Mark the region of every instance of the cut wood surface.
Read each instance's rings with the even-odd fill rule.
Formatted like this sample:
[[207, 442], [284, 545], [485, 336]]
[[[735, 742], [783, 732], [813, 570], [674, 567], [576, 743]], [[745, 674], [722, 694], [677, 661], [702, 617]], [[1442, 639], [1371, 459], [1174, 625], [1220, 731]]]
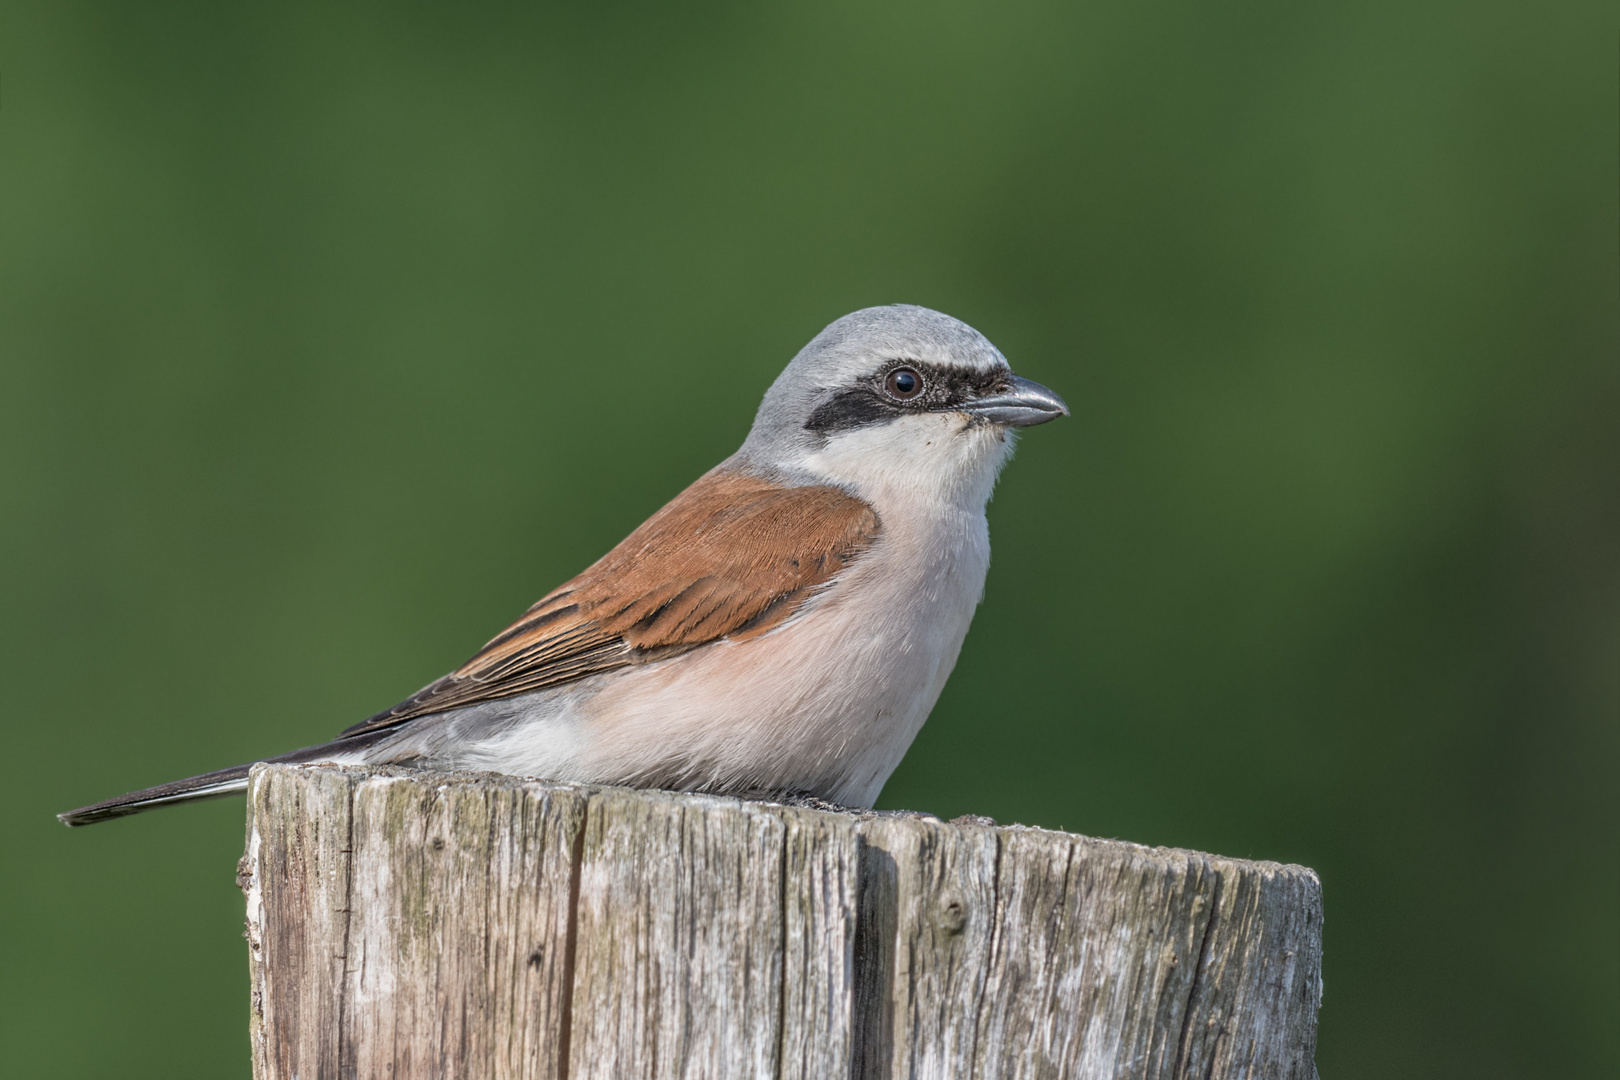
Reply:
[[241, 865], [250, 946], [254, 1075], [260, 1080], [368, 1077], [676, 1078], [1238, 1077], [1311, 1079], [1320, 988], [1321, 890], [1312, 870], [963, 819], [949, 823], [924, 815], [834, 813], [730, 798], [395, 769], [258, 765], [249, 785], [247, 850]]

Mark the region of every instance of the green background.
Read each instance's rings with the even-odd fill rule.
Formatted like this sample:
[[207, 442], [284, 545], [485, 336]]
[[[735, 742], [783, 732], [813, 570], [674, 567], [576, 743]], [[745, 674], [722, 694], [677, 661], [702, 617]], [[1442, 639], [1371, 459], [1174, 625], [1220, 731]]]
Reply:
[[909, 300], [962, 316], [1072, 404], [1074, 418], [1029, 432], [990, 509], [996, 563], [957, 672], [882, 803], [1307, 864], [1321, 872], [1328, 911], [1319, 1061], [1325, 1078], [1613, 1076], [1620, 1067], [1616, 772], [1620, 703], [1620, 412], [1615, 41], [1609, 4], [1182, 3], [441, 5], [0, 3], [0, 674], [6, 781], [0, 789], [0, 1073], [21, 1077], [246, 1077], [246, 966], [234, 865], [242, 844], [239, 799], [181, 808], [69, 833], [50, 815], [121, 791], [323, 740], [439, 675], [737, 445], [775, 372], [825, 323], [854, 307]]

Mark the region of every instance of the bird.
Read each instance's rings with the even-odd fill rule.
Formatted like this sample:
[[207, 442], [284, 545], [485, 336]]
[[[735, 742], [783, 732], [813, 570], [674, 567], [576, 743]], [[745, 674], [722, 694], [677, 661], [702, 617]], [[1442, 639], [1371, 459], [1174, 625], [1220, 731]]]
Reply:
[[[270, 762], [400, 766], [499, 773], [561, 781], [813, 801], [869, 809], [926, 720], [952, 671], [984, 589], [990, 555], [986, 506], [1021, 429], [1070, 414], [1061, 396], [1013, 372], [1001, 352], [967, 323], [926, 307], [898, 304], [857, 310], [830, 323], [795, 356], [767, 390], [742, 447], [676, 496], [595, 563], [539, 600], [463, 665], [327, 743], [264, 759]], [[71, 827], [246, 790], [251, 763], [167, 783], [57, 815]]]

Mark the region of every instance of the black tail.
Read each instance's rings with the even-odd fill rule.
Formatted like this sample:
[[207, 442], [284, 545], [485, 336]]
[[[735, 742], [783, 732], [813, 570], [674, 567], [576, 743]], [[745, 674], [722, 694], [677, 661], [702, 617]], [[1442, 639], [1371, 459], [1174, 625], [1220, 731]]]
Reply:
[[[165, 805], [210, 799], [245, 791], [253, 762], [162, 784], [56, 815], [67, 826], [81, 826], [132, 814]], [[395, 733], [391, 728], [295, 751], [264, 760], [279, 763], [295, 763], [324, 760], [334, 753], [358, 749], [384, 736]]]
[[219, 797], [246, 790], [251, 764], [245, 764], [155, 786], [57, 815], [67, 826], [80, 826], [140, 812], [158, 806]]

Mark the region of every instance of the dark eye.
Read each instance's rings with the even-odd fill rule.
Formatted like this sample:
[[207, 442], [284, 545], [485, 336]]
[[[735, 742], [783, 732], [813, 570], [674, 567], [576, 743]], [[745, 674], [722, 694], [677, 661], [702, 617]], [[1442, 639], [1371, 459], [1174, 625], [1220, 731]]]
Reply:
[[919, 395], [923, 388], [923, 379], [917, 372], [909, 368], [901, 367], [889, 372], [885, 382], [885, 390], [890, 396], [902, 400], [909, 400]]

